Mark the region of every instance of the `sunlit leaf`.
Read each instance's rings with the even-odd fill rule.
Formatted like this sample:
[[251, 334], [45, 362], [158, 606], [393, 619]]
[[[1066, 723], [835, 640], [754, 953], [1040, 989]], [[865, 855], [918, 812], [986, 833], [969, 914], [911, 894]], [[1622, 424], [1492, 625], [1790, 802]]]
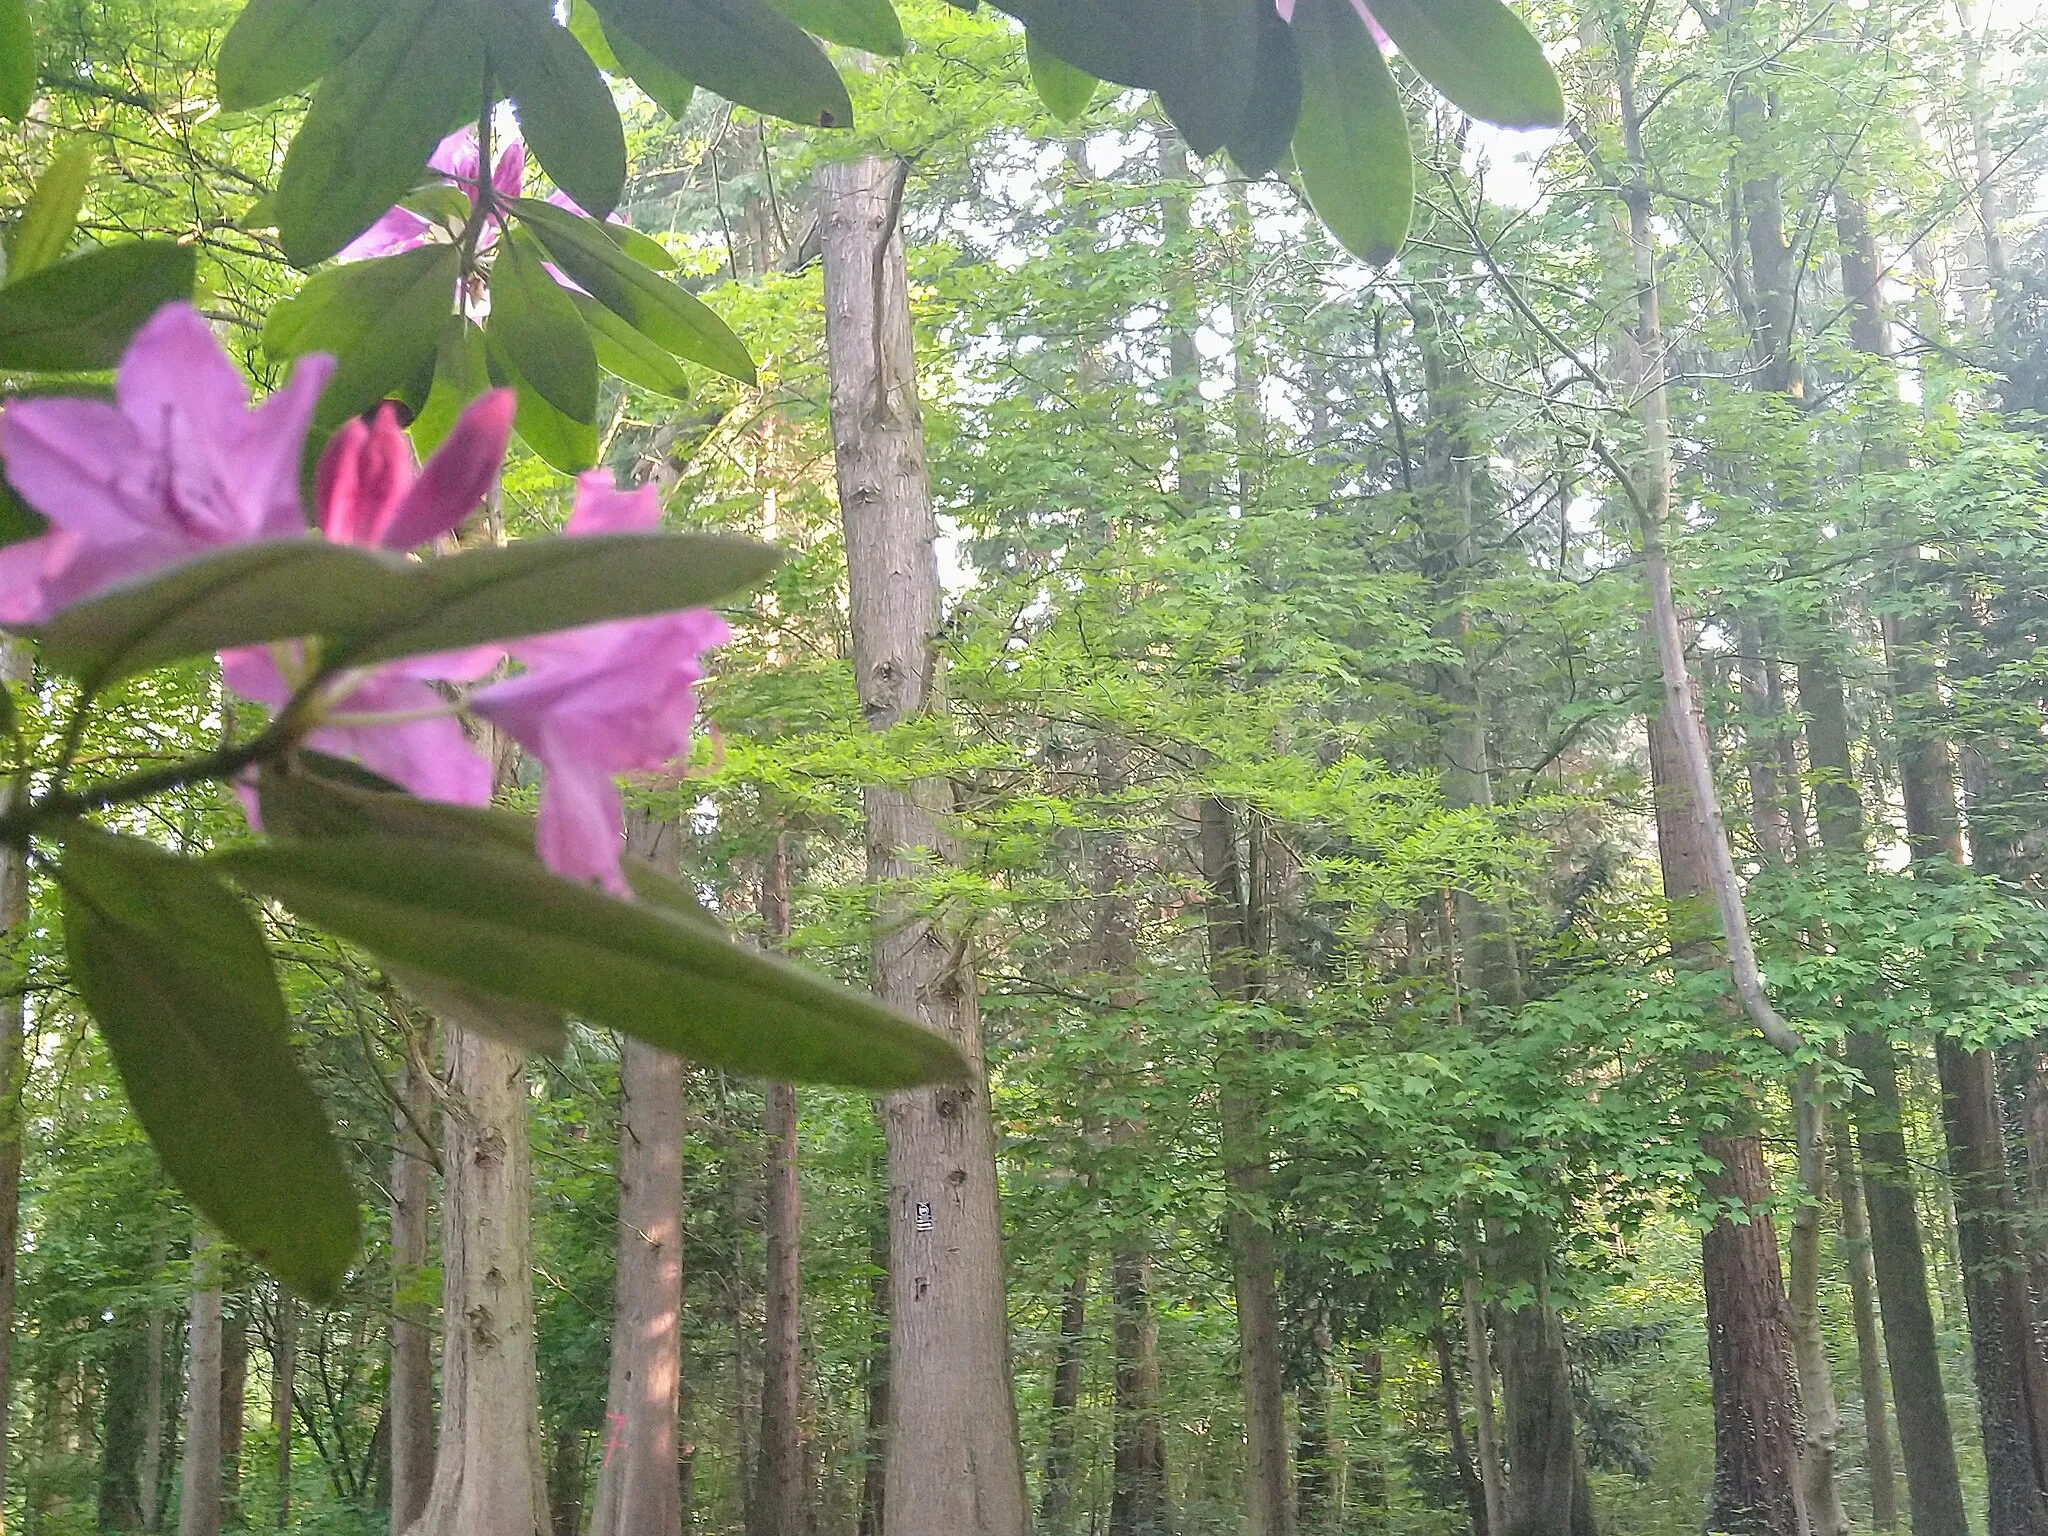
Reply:
[[1348, 0], [1299, 0], [1292, 21], [1298, 35], [1302, 80], [1302, 106], [1292, 145], [1302, 189], [1317, 215], [1348, 252], [1376, 266], [1392, 260], [1406, 236], [1413, 203], [1413, 169], [1400, 95], [1377, 45]]
[[626, 45], [636, 45], [668, 69], [735, 102], [771, 116], [820, 127], [851, 127], [852, 111], [843, 83], [817, 43], [763, 0], [594, 0], [606, 36], [630, 73], [634, 66]]
[[29, 203], [8, 236], [6, 270], [7, 282], [18, 282], [56, 263], [73, 237], [94, 164], [96, 150], [88, 143], [78, 143], [59, 155], [38, 179]]
[[423, 398], [433, 369], [438, 341], [453, 310], [461, 263], [458, 249], [439, 242], [390, 257], [336, 266], [309, 279], [297, 295], [273, 310], [262, 335], [266, 351], [276, 359], [323, 351], [337, 357], [337, 369], [320, 400], [315, 421], [330, 428], [392, 396], [416, 393]]
[[216, 90], [222, 105], [230, 110], [252, 109], [307, 87], [344, 61], [373, 31], [392, 8], [393, 0], [249, 0], [222, 41], [216, 63]]
[[555, 23], [544, 1], [498, 0], [489, 39], [489, 57], [499, 85], [513, 101], [525, 141], [554, 182], [589, 213], [602, 217], [618, 206], [626, 175], [626, 146], [617, 108], [597, 66], [569, 31]]
[[1500, 0], [1373, 0], [1371, 12], [1399, 49], [1403, 58], [1454, 105], [1484, 121], [1515, 128], [1556, 127], [1564, 122], [1564, 102], [1560, 85], [1535, 37]]

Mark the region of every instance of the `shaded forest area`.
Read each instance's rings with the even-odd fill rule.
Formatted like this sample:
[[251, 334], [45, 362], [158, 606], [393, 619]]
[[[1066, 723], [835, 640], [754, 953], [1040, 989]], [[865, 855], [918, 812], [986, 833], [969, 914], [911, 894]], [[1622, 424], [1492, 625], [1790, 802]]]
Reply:
[[[1961, 0], [1530, 0], [1519, 7], [1564, 85], [1566, 128], [1519, 134], [1477, 123], [1392, 58], [1416, 162], [1413, 227], [1386, 266], [1346, 254], [1290, 180], [1196, 153], [1150, 95], [1080, 78], [994, 11], [907, 0], [899, 56], [836, 47], [854, 127], [811, 133], [712, 96], [613, 80], [628, 151], [622, 216], [740, 339], [758, 371], [603, 348], [593, 435], [524, 415], [483, 539], [559, 529], [577, 455], [658, 492], [668, 528], [768, 539], [789, 558], [724, 614], [689, 772], [628, 782], [628, 842], [756, 945], [871, 990], [956, 1043], [978, 1076], [887, 1095], [757, 1081], [580, 1022], [532, 1057], [321, 925], [263, 904], [304, 1064], [336, 1125], [368, 1240], [332, 1304], [306, 1303], [195, 1218], [137, 1122], [71, 970], [56, 883], [1, 855], [0, 1379], [5, 1523], [29, 1536], [98, 1531], [547, 1536], [1386, 1536], [2048, 1535], [2048, 203], [2048, 49], [2032, 7]], [[94, 147], [84, 240], [164, 235], [198, 254], [200, 313], [261, 391], [290, 371], [277, 317], [303, 288], [267, 216], [304, 97], [226, 111], [213, 85], [232, 0], [38, 0], [35, 104], [0, 140], [0, 208], [21, 209], [61, 146]], [[208, 659], [115, 682], [67, 743], [75, 685], [20, 637], [0, 641], [18, 757], [131, 773], [262, 729]], [[232, 790], [195, 782], [127, 812], [122, 829], [184, 854], [248, 841]], [[499, 802], [532, 808], [538, 770], [494, 748]], [[521, 132], [508, 110], [486, 119], [486, 158]]]

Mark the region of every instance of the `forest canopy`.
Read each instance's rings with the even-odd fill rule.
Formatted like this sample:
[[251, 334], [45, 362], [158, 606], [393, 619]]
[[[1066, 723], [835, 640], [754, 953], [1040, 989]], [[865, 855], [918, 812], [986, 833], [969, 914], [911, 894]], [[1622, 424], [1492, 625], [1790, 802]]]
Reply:
[[2034, 6], [1773, 0], [903, 0], [0, 0], [0, 1519], [39, 1535], [245, 1528], [426, 1536], [1354, 1536], [2048, 1534], [2048, 465], [2043, 458], [2048, 63]]

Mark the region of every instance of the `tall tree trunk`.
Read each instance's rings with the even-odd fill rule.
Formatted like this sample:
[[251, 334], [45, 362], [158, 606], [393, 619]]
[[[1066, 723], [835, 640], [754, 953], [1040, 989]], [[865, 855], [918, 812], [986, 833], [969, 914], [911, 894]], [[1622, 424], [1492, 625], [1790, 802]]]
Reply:
[[[1501, 1456], [1500, 1433], [1494, 1398], [1495, 1370], [1485, 1308], [1480, 1302], [1476, 1278], [1468, 1273], [1461, 1290], [1467, 1355], [1475, 1402], [1475, 1432], [1479, 1469], [1486, 1501], [1489, 1531], [1503, 1535], [1508, 1530], [1506, 1480]], [[1473, 1267], [1478, 1263], [1476, 1251], [1466, 1261]]]
[[1053, 1374], [1049, 1399], [1048, 1433], [1043, 1467], [1039, 1527], [1042, 1536], [1067, 1536], [1072, 1527], [1075, 1474], [1075, 1447], [1085, 1342], [1088, 1273], [1084, 1264], [1063, 1286]]
[[393, 1291], [387, 1407], [390, 1451], [390, 1519], [393, 1532], [406, 1532], [425, 1509], [435, 1469], [431, 1308], [418, 1291], [429, 1260], [432, 1101], [426, 1063], [431, 1059], [431, 1028], [407, 1041], [407, 1057], [399, 1072], [390, 1181], [391, 1201], [390, 1242]]
[[221, 1499], [223, 1524], [242, 1524], [241, 1467], [246, 1412], [246, 1395], [249, 1346], [244, 1297], [235, 1297], [230, 1305], [224, 1300], [222, 1330], [221, 1403]]
[[183, 1457], [181, 1462], [178, 1536], [219, 1536], [222, 1527], [221, 1480], [222, 1301], [219, 1277], [219, 1241], [203, 1226], [195, 1235], [192, 1261], [193, 1285], [189, 1309]]
[[[893, 1094], [884, 1102], [890, 1169], [890, 1250], [893, 1425], [886, 1464], [888, 1536], [1022, 1536], [1029, 1518], [1009, 1356], [995, 1139], [968, 936], [953, 933], [911, 893], [924, 852], [946, 849], [950, 788], [943, 780], [864, 790], [870, 880], [879, 888], [872, 969], [876, 994], [954, 1042], [971, 1066], [970, 1080]], [[864, 718], [877, 731], [944, 707], [937, 652], [941, 599], [899, 216], [908, 168], [870, 157], [821, 167], [816, 182], [823, 259], [831, 421], [849, 572], [849, 610], [855, 678]]]
[[1456, 1375], [1454, 1351], [1447, 1330], [1439, 1330], [1434, 1339], [1441, 1403], [1446, 1423], [1447, 1442], [1465, 1499], [1473, 1536], [1489, 1536], [1484, 1488], [1473, 1461], [1464, 1427]]
[[1846, 1113], [1838, 1111], [1831, 1119], [1831, 1141], [1840, 1198], [1842, 1259], [1849, 1281], [1865, 1429], [1865, 1469], [1871, 1492], [1873, 1528], [1881, 1532], [1895, 1531], [1900, 1523], [1892, 1452], [1887, 1423], [1887, 1391], [1875, 1307], [1875, 1280], [1865, 1203]]
[[1159, 1409], [1159, 1368], [1156, 1325], [1151, 1304], [1150, 1259], [1140, 1244], [1122, 1243], [1114, 1251], [1111, 1284], [1115, 1339], [1113, 1481], [1109, 1536], [1165, 1536], [1170, 1529], [1165, 1432]]
[[1332, 1536], [1344, 1527], [1345, 1457], [1338, 1437], [1334, 1340], [1328, 1314], [1319, 1310], [1310, 1332], [1310, 1362], [1297, 1398], [1299, 1451], [1296, 1457], [1297, 1526], [1307, 1536]]
[[[757, 1468], [748, 1528], [749, 1536], [806, 1536], [805, 1477], [800, 1436], [801, 1378], [800, 1334], [801, 1314], [800, 1264], [801, 1200], [798, 1154], [798, 1098], [794, 1086], [773, 1083], [766, 1088], [765, 1249], [762, 1387]], [[778, 831], [764, 872], [760, 904], [766, 943], [778, 951], [786, 946], [791, 931], [790, 900], [791, 863], [788, 835]]]
[[549, 1469], [549, 1507], [554, 1536], [579, 1536], [583, 1525], [586, 1448], [584, 1431], [571, 1424], [560, 1424], [554, 1430]]
[[[25, 856], [19, 849], [0, 846], [0, 1504], [4, 1504], [6, 1469], [4, 1447], [11, 1443], [11, 1360], [16, 1298], [24, 1104], [27, 1071], [25, 986], [27, 975], [19, 953], [28, 912], [29, 880]], [[28, 682], [32, 671], [31, 652], [25, 640], [0, 636], [0, 687], [12, 689]], [[7, 810], [18, 788], [12, 779], [0, 784], [0, 812]]]
[[870, 1249], [871, 1280], [869, 1294], [870, 1345], [864, 1371], [865, 1419], [863, 1438], [863, 1466], [857, 1536], [882, 1536], [886, 1509], [886, 1472], [888, 1447], [892, 1431], [891, 1384], [892, 1355], [891, 1316], [892, 1288], [888, 1264], [890, 1235], [885, 1212], [883, 1221], [871, 1230]]
[[414, 1536], [550, 1536], [538, 1411], [534, 1310], [531, 1283], [530, 1170], [524, 1054], [490, 1037], [451, 1026], [445, 1032], [451, 1094], [443, 1113], [443, 1345], [439, 1433], [434, 1480]]
[[[144, 1529], [153, 1533], [161, 1530], [164, 1473], [163, 1454], [166, 1411], [166, 1378], [167, 1316], [162, 1310], [151, 1311], [146, 1324], [148, 1357], [145, 1387], [145, 1421], [137, 1474]], [[153, 1274], [162, 1272], [164, 1241], [159, 1229]]]
[[293, 1471], [294, 1427], [294, 1396], [296, 1385], [298, 1306], [296, 1299], [280, 1286], [277, 1297], [276, 1333], [273, 1348], [271, 1397], [272, 1421], [277, 1448], [276, 1471], [275, 1526], [280, 1530], [288, 1528], [291, 1518]]
[[99, 1529], [104, 1532], [141, 1533], [145, 1527], [137, 1476], [145, 1430], [147, 1404], [148, 1332], [130, 1327], [121, 1332], [107, 1358], [97, 1511]]

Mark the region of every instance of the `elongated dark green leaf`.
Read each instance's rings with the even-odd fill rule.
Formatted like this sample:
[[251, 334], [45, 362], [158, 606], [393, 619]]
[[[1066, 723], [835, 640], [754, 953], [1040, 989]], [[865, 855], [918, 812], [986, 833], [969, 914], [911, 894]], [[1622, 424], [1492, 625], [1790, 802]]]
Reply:
[[680, 400], [688, 396], [688, 378], [681, 364], [665, 349], [658, 346], [604, 306], [583, 295], [571, 295], [588, 329], [599, 367], [625, 381]]
[[567, 1045], [567, 1028], [560, 1012], [492, 994], [439, 977], [418, 968], [387, 961], [384, 966], [391, 979], [410, 997], [442, 1021], [469, 1032], [483, 1034], [524, 1051], [560, 1057]]
[[337, 369], [318, 405], [315, 421], [328, 429], [392, 396], [425, 392], [433, 370], [438, 341], [453, 310], [461, 259], [456, 246], [437, 243], [385, 258], [337, 266], [310, 279], [296, 296], [273, 312], [262, 333], [266, 351], [277, 359], [324, 351], [337, 357]]
[[133, 334], [165, 304], [191, 296], [196, 269], [194, 248], [146, 239], [102, 247], [50, 266], [19, 282], [0, 287], [0, 367], [60, 371], [85, 371], [113, 367]]
[[513, 389], [516, 397], [515, 430], [527, 447], [554, 469], [573, 476], [594, 466], [598, 450], [598, 436], [594, 420], [574, 418], [557, 409], [519, 370], [511, 360], [501, 340], [486, 332], [486, 361], [493, 386]]
[[1036, 94], [1056, 121], [1065, 124], [1077, 120], [1093, 100], [1101, 85], [1097, 79], [1057, 56], [1027, 31], [1026, 40], [1027, 65]]
[[96, 152], [89, 143], [79, 143], [58, 156], [38, 180], [29, 203], [11, 233], [7, 248], [6, 277], [8, 282], [17, 282], [56, 263], [72, 238], [91, 174]]
[[671, 271], [678, 267], [677, 259], [665, 246], [651, 236], [622, 223], [608, 219], [601, 224], [604, 231], [628, 256], [657, 271]]
[[771, 116], [822, 127], [851, 127], [852, 109], [843, 84], [825, 54], [802, 30], [762, 0], [594, 0], [607, 37], [630, 73], [633, 67], [626, 45], [636, 45], [668, 69], [737, 103]]
[[568, 27], [602, 71], [632, 79], [662, 110], [679, 120], [686, 112], [696, 87], [629, 39], [611, 40], [590, 0], [571, 0]]
[[571, 34], [584, 48], [594, 64], [609, 74], [623, 76], [626, 72], [604, 31], [602, 22], [589, 0], [570, 0], [566, 24]]
[[1243, 122], [1250, 99], [1257, 48], [1256, 9], [1244, 0], [1169, 0], [1174, 13], [1167, 30], [1156, 40], [1161, 54], [1159, 100], [1195, 154], [1207, 156], [1222, 148]]
[[481, 24], [467, 0], [394, 0], [388, 13], [346, 60], [327, 75], [287, 153], [277, 189], [279, 235], [287, 258], [302, 269], [327, 259], [361, 233], [423, 178], [425, 161], [441, 138], [475, 108], [484, 58]]
[[808, 32], [835, 43], [869, 52], [894, 56], [903, 53], [904, 41], [901, 25], [889, 0], [770, 0], [777, 10]]
[[1154, 90], [1162, 77], [1159, 56], [1152, 45], [1154, 0], [1112, 0], [1098, 5], [1095, 0], [996, 0], [998, 8], [1024, 22], [1037, 48], [1098, 79]]
[[1412, 210], [1413, 172], [1406, 123], [1398, 91], [1377, 45], [1347, 0], [1299, 0], [1292, 22], [1298, 34], [1302, 81], [1302, 105], [1292, 144], [1302, 187], [1314, 211], [1348, 252], [1377, 266], [1393, 259], [1406, 235]]
[[0, 0], [0, 118], [18, 122], [27, 113], [34, 99], [37, 83], [35, 42], [27, 0]]
[[44, 662], [67, 674], [99, 686], [178, 659], [222, 649], [298, 636], [399, 626], [418, 619], [427, 600], [412, 568], [392, 557], [309, 538], [243, 546], [180, 564], [64, 609], [39, 631]]
[[392, 0], [249, 0], [222, 40], [216, 64], [216, 86], [221, 105], [232, 111], [252, 109], [307, 87], [344, 61], [367, 38], [391, 9]]
[[599, 69], [575, 38], [553, 20], [549, 7], [520, 0], [498, 0], [488, 44], [490, 60], [499, 84], [513, 100], [525, 140], [553, 181], [589, 213], [602, 218], [618, 206], [626, 174], [626, 146], [618, 112]]
[[947, 1042], [863, 996], [669, 915], [645, 902], [624, 903], [553, 877], [527, 858], [488, 848], [381, 837], [318, 842], [280, 842], [217, 854], [213, 862], [233, 877], [379, 956], [490, 992], [571, 1013], [700, 1061], [755, 1075], [887, 1090], [960, 1075], [965, 1066]]
[[1488, 122], [1515, 128], [1558, 126], [1565, 120], [1562, 89], [1537, 40], [1501, 0], [1374, 0], [1370, 10], [1412, 67], [1461, 110]]
[[81, 825], [67, 832], [61, 873], [66, 946], [71, 972], [111, 1051], [132, 1105], [172, 1177], [214, 1225], [300, 1293], [317, 1302], [335, 1295], [361, 1244], [358, 1202], [323, 1108], [299, 1071], [290, 1046], [287, 1013], [261, 933], [239, 899], [203, 866], [133, 839], [115, 838]]
[[435, 352], [434, 370], [429, 393], [409, 427], [418, 456], [424, 461], [444, 441], [464, 408], [490, 388], [483, 332], [459, 313], [451, 313], [444, 321]]
[[746, 589], [766, 576], [782, 558], [774, 547], [731, 536], [646, 533], [521, 540], [502, 546], [469, 550], [408, 568], [420, 603], [418, 619], [329, 629], [332, 655], [359, 664], [703, 605]]
[[511, 205], [559, 266], [598, 300], [644, 335], [675, 354], [751, 384], [757, 376], [744, 346], [718, 316], [691, 294], [637, 262], [605, 234], [603, 226], [537, 200], [521, 199]]
[[1227, 146], [1233, 159], [1246, 176], [1258, 179], [1276, 168], [1286, 156], [1298, 122], [1302, 96], [1301, 68], [1293, 28], [1270, 6], [1260, 6], [1258, 13], [1257, 51], [1253, 85], [1246, 111]]
[[492, 307], [485, 331], [488, 344], [500, 349], [518, 375], [557, 411], [577, 422], [594, 423], [597, 404], [597, 366], [588, 332], [568, 292], [553, 280], [524, 238], [503, 241], [491, 277]]

